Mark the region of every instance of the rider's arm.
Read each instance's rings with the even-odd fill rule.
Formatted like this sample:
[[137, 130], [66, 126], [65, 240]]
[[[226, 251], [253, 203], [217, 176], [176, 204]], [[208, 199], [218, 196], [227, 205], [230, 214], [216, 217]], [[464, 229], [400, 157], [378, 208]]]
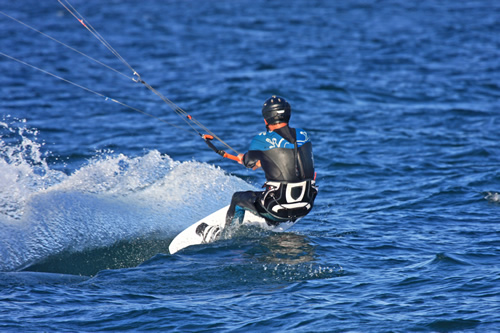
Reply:
[[251, 169], [255, 170], [261, 166], [260, 162], [259, 153], [258, 151], [250, 151], [245, 154], [240, 154], [237, 156], [241, 158], [241, 162], [238, 162], [248, 168], [253, 168]]

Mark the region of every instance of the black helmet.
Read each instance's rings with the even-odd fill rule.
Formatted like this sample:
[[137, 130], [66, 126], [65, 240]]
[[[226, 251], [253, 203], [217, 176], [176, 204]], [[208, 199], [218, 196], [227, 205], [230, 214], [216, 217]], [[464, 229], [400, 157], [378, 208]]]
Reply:
[[278, 96], [273, 95], [273, 96], [267, 99], [264, 104], [262, 110], [262, 114], [268, 125], [272, 125], [280, 123], [288, 123], [291, 115], [291, 105], [287, 102], [285, 98]]

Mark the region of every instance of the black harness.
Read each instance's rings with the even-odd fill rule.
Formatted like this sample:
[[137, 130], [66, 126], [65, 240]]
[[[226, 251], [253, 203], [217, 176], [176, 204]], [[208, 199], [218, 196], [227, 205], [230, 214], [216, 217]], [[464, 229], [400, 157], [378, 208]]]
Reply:
[[[314, 200], [318, 192], [318, 188], [315, 184], [315, 180], [306, 178], [303, 163], [299, 154], [297, 141], [295, 138], [294, 147], [294, 166], [296, 178], [300, 180], [296, 182], [274, 181], [268, 181], [264, 184], [265, 190], [258, 201], [263, 210], [260, 214], [265, 216], [269, 219], [271, 224], [287, 221], [293, 221], [308, 214], [313, 207]], [[296, 138], [295, 130], [293, 130], [293, 134]]]
[[263, 193], [258, 201], [259, 205], [262, 209], [261, 215], [266, 216], [271, 224], [276, 224], [287, 221], [293, 221], [308, 214], [313, 207], [313, 204], [318, 191], [314, 180], [306, 180], [299, 182], [279, 182], [269, 181], [265, 183], [266, 190]]

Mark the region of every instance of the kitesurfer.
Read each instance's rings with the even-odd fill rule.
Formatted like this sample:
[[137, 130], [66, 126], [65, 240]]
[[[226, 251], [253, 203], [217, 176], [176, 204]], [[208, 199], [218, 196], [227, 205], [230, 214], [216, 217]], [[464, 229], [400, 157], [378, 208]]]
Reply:
[[289, 127], [288, 123], [291, 115], [291, 106], [284, 97], [272, 96], [265, 101], [262, 111], [267, 130], [253, 137], [248, 153], [238, 155], [239, 163], [249, 168], [255, 169], [262, 167], [267, 181], [263, 186], [266, 190], [257, 192], [251, 191], [235, 192], [232, 197], [231, 203], [226, 216], [226, 228], [233, 223], [241, 223], [245, 209], [265, 218], [268, 224], [273, 225], [288, 221], [293, 221], [308, 214], [312, 208], [317, 192], [315, 184], [315, 176], [312, 146], [308, 133], [302, 129]]

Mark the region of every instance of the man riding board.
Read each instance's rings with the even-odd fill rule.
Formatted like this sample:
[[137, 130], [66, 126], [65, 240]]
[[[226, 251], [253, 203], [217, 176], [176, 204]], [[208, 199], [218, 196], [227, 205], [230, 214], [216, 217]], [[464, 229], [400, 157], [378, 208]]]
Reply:
[[264, 170], [266, 179], [264, 192], [247, 191], [234, 193], [226, 217], [226, 228], [233, 223], [241, 223], [246, 209], [265, 218], [268, 225], [277, 225], [282, 222], [293, 221], [308, 214], [312, 208], [317, 193], [312, 146], [308, 133], [302, 129], [289, 127], [288, 123], [291, 115], [291, 106], [283, 97], [273, 96], [265, 101], [262, 111], [267, 130], [253, 137], [248, 153], [238, 155], [239, 163], [254, 170], [260, 167]]

